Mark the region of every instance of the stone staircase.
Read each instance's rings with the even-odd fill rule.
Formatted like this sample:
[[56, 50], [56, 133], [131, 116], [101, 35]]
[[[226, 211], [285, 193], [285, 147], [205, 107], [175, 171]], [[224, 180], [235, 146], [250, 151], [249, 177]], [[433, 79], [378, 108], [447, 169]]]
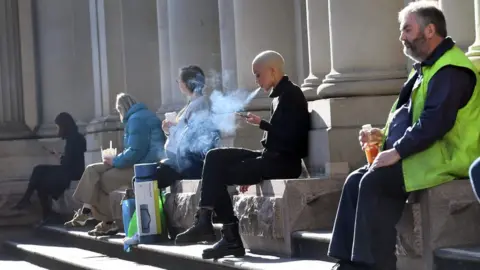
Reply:
[[[98, 269], [202, 269], [208, 270], [225, 269], [273, 270], [310, 269], [329, 270], [334, 264], [333, 260], [325, 255], [332, 235], [327, 231], [297, 231], [292, 236], [293, 254], [291, 258], [284, 258], [269, 255], [249, 253], [243, 258], [228, 257], [215, 261], [201, 259], [201, 251], [209, 245], [175, 246], [169, 242], [147, 245], [140, 245], [128, 253], [123, 251], [122, 234], [112, 237], [91, 237], [85, 232], [90, 228], [65, 229], [62, 225], [44, 227], [26, 234], [3, 242], [3, 253], [0, 253], [0, 269]], [[480, 270], [480, 247], [446, 248], [436, 250], [434, 254], [434, 270]]]
[[4, 250], [8, 255], [48, 269], [159, 269], [207, 269], [211, 270], [222, 269], [273, 269], [277, 270], [298, 268], [326, 270], [332, 267], [334, 263], [319, 260], [296, 258], [282, 258], [274, 256], [249, 253], [243, 258], [229, 257], [215, 261], [201, 259], [201, 252], [208, 245], [175, 246], [170, 243], [161, 243], [149, 245], [140, 245], [128, 253], [123, 251], [122, 235], [111, 237], [94, 237], [88, 236], [86, 228], [74, 229], [66, 229], [61, 226], [46, 226], [39, 229], [27, 238], [8, 240], [3, 243]]
[[[251, 188], [246, 194], [240, 195], [231, 190], [236, 212], [240, 219], [242, 237], [250, 252], [243, 258], [230, 257], [214, 261], [201, 259], [201, 252], [207, 245], [176, 246], [168, 242], [149, 245], [140, 245], [128, 253], [123, 251], [122, 236], [92, 238], [85, 232], [93, 227], [67, 230], [61, 226], [47, 226], [34, 231], [30, 230], [23, 234], [9, 234], [3, 241], [0, 260], [0, 269], [14, 269], [21, 265], [28, 269], [91, 269], [189, 269], [293, 269], [297, 268], [314, 269], [331, 269], [335, 262], [326, 255], [331, 238], [332, 210], [336, 208], [338, 184], [333, 180], [303, 180], [294, 182], [273, 180]], [[480, 249], [477, 231], [480, 215], [479, 207], [468, 188], [467, 181], [457, 181], [430, 190], [419, 195], [417, 201], [408, 205], [398, 226], [399, 232], [398, 252], [399, 270], [465, 270], [480, 269]], [[180, 185], [172, 189], [166, 203], [174, 226], [181, 229], [190, 224], [197, 200], [199, 183], [192, 181], [183, 181]], [[120, 217], [119, 201], [123, 192], [114, 192], [111, 197], [112, 207], [116, 217]], [[57, 207], [66, 208], [66, 213], [76, 207], [67, 195]], [[260, 215], [270, 215], [269, 219], [262, 220]], [[71, 188], [66, 194], [70, 194], [75, 187]]]

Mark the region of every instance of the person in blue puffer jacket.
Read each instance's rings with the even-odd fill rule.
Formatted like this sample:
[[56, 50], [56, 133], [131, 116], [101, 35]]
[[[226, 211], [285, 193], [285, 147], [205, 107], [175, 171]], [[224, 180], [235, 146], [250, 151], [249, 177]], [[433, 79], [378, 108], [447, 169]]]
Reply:
[[122, 93], [117, 96], [116, 108], [124, 125], [124, 150], [114, 157], [103, 157], [103, 162], [89, 165], [85, 170], [73, 195], [74, 199], [83, 203], [83, 207], [75, 213], [73, 219], [65, 223], [65, 226], [70, 227], [85, 226], [88, 220], [95, 219], [101, 221], [94, 230], [88, 231], [89, 235], [96, 236], [114, 235], [118, 232], [118, 228], [113, 219], [110, 204], [109, 194], [113, 191], [121, 188], [129, 186], [134, 175], [133, 166], [139, 163], [154, 163], [164, 158], [164, 149], [165, 137], [162, 128], [162, 124], [159, 118], [143, 104], [138, 102], [128, 94]]

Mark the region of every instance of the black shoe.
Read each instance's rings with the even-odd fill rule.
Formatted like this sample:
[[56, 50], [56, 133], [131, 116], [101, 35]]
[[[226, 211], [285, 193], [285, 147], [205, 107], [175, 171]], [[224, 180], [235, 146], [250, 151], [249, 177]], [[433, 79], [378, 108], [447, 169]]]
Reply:
[[222, 231], [222, 239], [218, 242], [212, 247], [204, 250], [202, 256], [203, 259], [218, 259], [227, 256], [243, 257], [245, 254], [245, 249], [239, 233], [239, 228], [238, 223], [232, 223], [234, 224], [223, 225]]
[[192, 244], [200, 242], [215, 242], [216, 238], [212, 223], [212, 210], [201, 209], [196, 213], [193, 226], [188, 229], [184, 232], [176, 236], [175, 240], [175, 244], [179, 245], [182, 244]]
[[362, 264], [360, 264], [349, 261], [343, 260], [341, 260], [335, 264], [332, 268], [332, 270], [372, 270], [375, 268], [372, 268], [366, 265]]

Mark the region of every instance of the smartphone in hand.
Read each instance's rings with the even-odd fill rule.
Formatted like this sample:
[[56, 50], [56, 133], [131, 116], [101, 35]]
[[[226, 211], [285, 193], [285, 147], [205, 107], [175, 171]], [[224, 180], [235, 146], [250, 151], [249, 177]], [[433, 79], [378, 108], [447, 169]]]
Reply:
[[241, 117], [246, 118], [248, 118], [248, 113], [242, 112], [237, 112], [236, 114]]

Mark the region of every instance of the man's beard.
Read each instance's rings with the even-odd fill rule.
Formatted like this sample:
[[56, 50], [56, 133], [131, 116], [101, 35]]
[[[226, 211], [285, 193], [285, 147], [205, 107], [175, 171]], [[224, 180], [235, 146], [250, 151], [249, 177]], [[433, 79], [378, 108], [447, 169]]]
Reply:
[[422, 48], [424, 45], [426, 41], [426, 39], [424, 35], [420, 35], [411, 42], [407, 41], [404, 41], [403, 47], [404, 45], [403, 51], [406, 56], [417, 62], [421, 62], [425, 60], [426, 56], [423, 51]]

